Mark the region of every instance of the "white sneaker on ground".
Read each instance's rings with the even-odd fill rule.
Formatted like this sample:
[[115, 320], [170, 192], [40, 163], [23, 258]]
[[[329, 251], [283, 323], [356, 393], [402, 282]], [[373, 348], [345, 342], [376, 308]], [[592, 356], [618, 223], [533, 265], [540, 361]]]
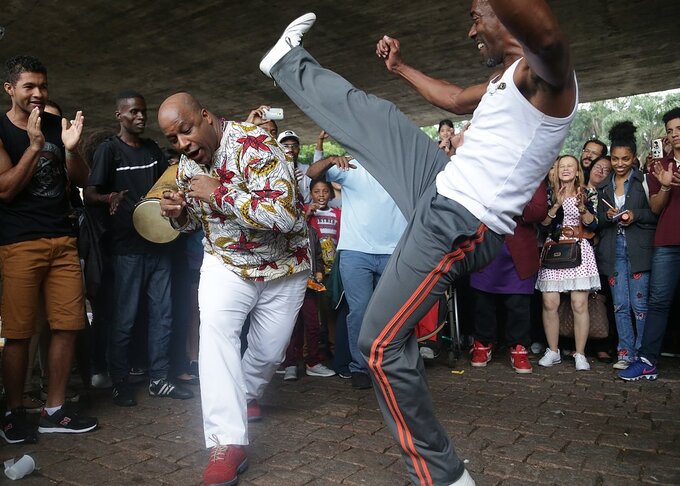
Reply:
[[620, 359], [615, 363], [613, 364], [613, 368], [616, 369], [622, 370], [626, 369], [630, 366], [630, 362], [624, 359]]
[[533, 342], [530, 347], [531, 352], [535, 355], [538, 355], [542, 353], [544, 349], [543, 345], [539, 342]]
[[575, 364], [575, 369], [578, 371], [586, 371], [590, 370], [590, 365], [586, 358], [583, 354], [578, 353], [574, 353], [573, 358], [574, 356]]
[[317, 364], [311, 367], [306, 365], [306, 373], [308, 376], [325, 377], [331, 377], [336, 375], [336, 372], [334, 370], [330, 369], [321, 363], [317, 363]]
[[435, 354], [433, 349], [429, 347], [425, 346], [421, 346], [420, 348], [419, 346], [419, 353], [422, 358], [426, 360], [434, 360], [435, 358]]
[[272, 48], [262, 59], [259, 66], [260, 70], [267, 76], [271, 78], [270, 71], [275, 64], [293, 48], [301, 44], [302, 36], [313, 26], [317, 16], [313, 13], [307, 13], [296, 19], [285, 28], [281, 36]]
[[285, 368], [285, 370], [283, 378], [284, 381], [294, 381], [298, 379], [297, 370], [297, 366], [293, 365], [294, 366], [289, 366]]
[[112, 387], [112, 382], [110, 376], [106, 373], [99, 373], [97, 374], [93, 374], [91, 378], [91, 386], [95, 388], [101, 389], [110, 388]]
[[475, 482], [466, 470], [465, 470], [462, 476], [456, 481], [449, 486], [476, 486]]
[[545, 367], [550, 367], [557, 364], [561, 364], [561, 355], [559, 349], [557, 351], [553, 351], [548, 347], [545, 351], [544, 356], [539, 360], [538, 365]]

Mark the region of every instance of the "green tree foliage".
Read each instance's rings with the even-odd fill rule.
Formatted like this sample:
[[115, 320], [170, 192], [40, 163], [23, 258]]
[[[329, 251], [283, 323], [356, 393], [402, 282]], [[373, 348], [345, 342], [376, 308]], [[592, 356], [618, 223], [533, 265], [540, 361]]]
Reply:
[[421, 127], [421, 130], [425, 132], [428, 136], [434, 140], [438, 140], [438, 125], [435, 125], [431, 126]]
[[587, 139], [598, 138], [609, 145], [608, 131], [617, 122], [628, 120], [632, 121], [637, 128], [638, 157], [643, 161], [650, 150], [652, 139], [664, 137], [664, 127], [661, 119], [664, 113], [675, 107], [680, 107], [680, 93], [654, 95], [640, 95], [624, 98], [620, 98], [584, 104], [580, 106], [562, 150], [562, 154], [570, 154], [579, 156], [584, 143]]
[[[326, 157], [331, 156], [341, 156], [346, 154], [347, 152], [344, 148], [334, 141], [327, 139], [324, 143], [324, 154]], [[315, 149], [315, 144], [310, 144], [301, 146], [298, 161], [300, 163], [308, 165], [312, 163]]]

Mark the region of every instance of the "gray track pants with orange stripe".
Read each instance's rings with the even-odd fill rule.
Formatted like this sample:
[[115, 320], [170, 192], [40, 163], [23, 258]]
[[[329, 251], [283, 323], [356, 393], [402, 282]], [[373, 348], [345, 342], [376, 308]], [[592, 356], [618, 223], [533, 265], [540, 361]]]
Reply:
[[503, 238], [489, 230], [457, 202], [436, 193], [435, 178], [449, 160], [446, 154], [392, 103], [356, 89], [342, 77], [322, 67], [301, 47], [296, 47], [271, 69], [274, 80], [303, 111], [342, 145], [381, 183], [404, 214], [409, 223], [374, 292], [361, 329], [359, 345], [369, 364], [381, 410], [392, 434], [400, 445], [411, 477], [415, 484], [433, 486], [449, 485], [460, 477], [464, 468], [443, 428], [434, 416], [431, 399], [413, 328], [457, 277], [480, 268], [490, 262], [502, 245]]

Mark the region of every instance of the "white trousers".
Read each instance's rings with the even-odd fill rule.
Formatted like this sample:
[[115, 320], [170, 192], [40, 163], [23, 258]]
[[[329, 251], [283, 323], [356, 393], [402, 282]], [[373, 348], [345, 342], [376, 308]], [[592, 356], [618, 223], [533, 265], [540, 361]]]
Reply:
[[[285, 356], [287, 346], [305, 295], [307, 276], [305, 272], [267, 282], [255, 282], [242, 279], [225, 267], [221, 260], [212, 255], [204, 254], [199, 289], [200, 327], [199, 364], [202, 407], [206, 447], [214, 447], [216, 439], [221, 444], [248, 445], [247, 416], [247, 401], [259, 398]], [[250, 313], [250, 324], [247, 350], [241, 359], [240, 336], [245, 319]]]

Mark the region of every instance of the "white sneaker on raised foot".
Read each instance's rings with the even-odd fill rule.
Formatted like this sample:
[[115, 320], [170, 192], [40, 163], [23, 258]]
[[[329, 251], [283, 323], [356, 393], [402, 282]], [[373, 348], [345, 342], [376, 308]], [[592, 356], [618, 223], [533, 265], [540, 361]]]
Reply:
[[577, 371], [586, 371], [590, 370], [590, 365], [586, 358], [583, 354], [578, 353], [574, 353], [575, 365], [576, 372]]
[[476, 486], [475, 482], [466, 470], [464, 470], [464, 472], [462, 476], [456, 481], [449, 486]]
[[538, 365], [545, 367], [550, 367], [556, 364], [561, 364], [561, 355], [559, 349], [557, 351], [553, 351], [548, 347], [545, 351], [544, 356], [539, 360]]
[[312, 26], [316, 19], [316, 15], [310, 12], [299, 17], [289, 24], [284, 30], [281, 36], [275, 44], [262, 59], [259, 66], [260, 70], [267, 76], [271, 78], [270, 70], [279, 60], [293, 48], [301, 44], [302, 37]]

